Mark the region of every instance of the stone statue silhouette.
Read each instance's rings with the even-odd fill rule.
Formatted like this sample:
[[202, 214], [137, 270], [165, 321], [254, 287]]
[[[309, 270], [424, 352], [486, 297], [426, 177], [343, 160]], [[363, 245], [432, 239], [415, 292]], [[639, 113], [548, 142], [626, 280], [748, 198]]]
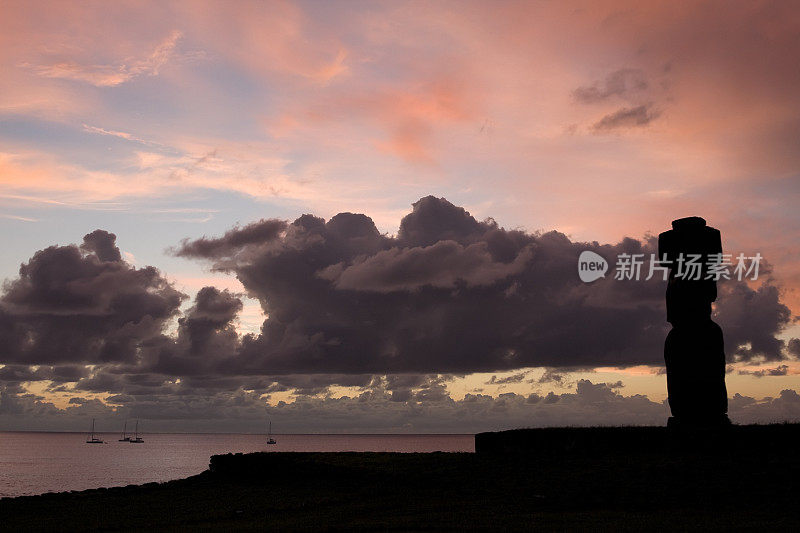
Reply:
[[712, 303], [717, 297], [716, 281], [709, 275], [708, 264], [722, 251], [720, 231], [707, 225], [705, 219], [698, 217], [688, 217], [673, 221], [671, 230], [659, 234], [658, 253], [661, 264], [670, 268], [666, 293], [667, 319], [673, 326], [665, 341], [665, 359], [667, 374], [668, 400], [672, 415], [667, 426], [713, 426], [730, 424], [727, 415], [727, 394], [725, 382], [725, 358], [722, 329], [711, 319]]

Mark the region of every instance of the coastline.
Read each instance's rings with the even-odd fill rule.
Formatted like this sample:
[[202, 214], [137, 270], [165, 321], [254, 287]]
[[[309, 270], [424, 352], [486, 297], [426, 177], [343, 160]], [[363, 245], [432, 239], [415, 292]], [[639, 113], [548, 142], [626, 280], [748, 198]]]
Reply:
[[[267, 528], [287, 530], [344, 529], [489, 529], [538, 527], [544, 529], [584, 528], [603, 529], [795, 529], [800, 520], [797, 505], [800, 459], [794, 449], [800, 424], [734, 427], [727, 442], [694, 435], [681, 446], [657, 446], [663, 439], [663, 428], [568, 428], [506, 432], [477, 436], [477, 453], [273, 452], [216, 455], [210, 458], [209, 469], [198, 475], [169, 482], [1, 499], [0, 520], [8, 530], [192, 530], [251, 530]], [[488, 452], [479, 444], [487, 435], [519, 441], [519, 436], [537, 437], [540, 447]], [[637, 433], [654, 437], [653, 446], [643, 446], [630, 436]], [[614, 440], [628, 445], [613, 446]]]

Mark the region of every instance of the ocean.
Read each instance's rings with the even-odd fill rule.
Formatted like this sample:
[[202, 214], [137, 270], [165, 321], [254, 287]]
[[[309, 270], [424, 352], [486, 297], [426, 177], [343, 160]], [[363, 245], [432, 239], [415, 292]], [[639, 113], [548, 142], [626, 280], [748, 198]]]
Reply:
[[232, 434], [144, 434], [144, 444], [118, 442], [119, 433], [97, 434], [106, 444], [86, 444], [86, 433], [12, 432], [0, 432], [0, 498], [8, 497], [166, 481], [195, 475], [207, 469], [211, 455], [233, 452], [283, 451], [298, 452], [435, 452], [474, 452], [474, 435], [314, 435], [310, 434], [274, 435], [277, 445], [267, 445], [265, 435]]

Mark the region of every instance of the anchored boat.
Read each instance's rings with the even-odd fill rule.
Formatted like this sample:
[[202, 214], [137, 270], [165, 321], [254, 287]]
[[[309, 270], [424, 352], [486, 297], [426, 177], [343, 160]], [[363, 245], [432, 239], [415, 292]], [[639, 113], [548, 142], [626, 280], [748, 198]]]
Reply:
[[100, 444], [104, 443], [104, 441], [95, 435], [95, 420], [93, 417], [92, 422], [91, 431], [89, 435], [87, 437], [86, 443], [95, 444]]
[[131, 437], [127, 435], [127, 418], [124, 423], [124, 426], [122, 434], [120, 440], [119, 438], [119, 442], [129, 442], [131, 439]]
[[139, 436], [138, 431], [138, 425], [139, 421], [137, 418], [136, 422], [134, 436], [133, 438], [130, 438], [129, 442], [134, 443], [142, 443], [145, 441]]

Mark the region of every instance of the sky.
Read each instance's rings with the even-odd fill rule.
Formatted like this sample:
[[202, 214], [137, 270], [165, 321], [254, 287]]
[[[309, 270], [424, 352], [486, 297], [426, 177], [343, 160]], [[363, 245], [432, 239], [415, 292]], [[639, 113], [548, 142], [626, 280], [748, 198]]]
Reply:
[[[655, 253], [655, 237], [679, 217], [697, 215], [721, 231], [725, 253], [763, 256], [759, 279], [721, 281], [714, 316], [725, 332], [731, 419], [744, 423], [800, 419], [800, 247], [800, 99], [800, 13], [790, 1], [628, 2], [624, 1], [494, 2], [24, 2], [1, 0], [0, 22], [0, 280], [0, 429], [81, 430], [93, 416], [110, 429], [127, 417], [144, 418], [153, 431], [261, 431], [269, 418], [278, 432], [472, 432], [524, 426], [664, 423], [668, 414], [662, 349], [667, 330], [662, 280], [614, 280], [614, 259], [621, 253]], [[589, 285], [578, 279], [577, 258], [586, 249], [610, 260], [612, 273]]]

